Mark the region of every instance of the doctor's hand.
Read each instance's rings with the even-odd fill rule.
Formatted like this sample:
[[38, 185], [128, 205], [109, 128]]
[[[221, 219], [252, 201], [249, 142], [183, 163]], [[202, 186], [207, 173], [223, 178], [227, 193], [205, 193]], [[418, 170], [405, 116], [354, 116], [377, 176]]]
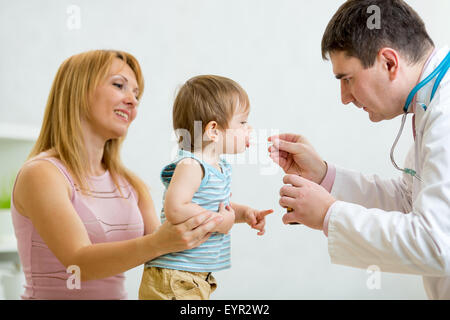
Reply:
[[329, 208], [336, 200], [321, 186], [297, 175], [288, 174], [284, 176], [283, 181], [285, 184], [280, 190], [280, 196], [279, 204], [285, 208], [289, 207], [294, 210], [285, 214], [282, 219], [284, 224], [295, 222], [303, 224], [314, 229], [323, 229], [323, 223], [327, 212]]
[[310, 143], [301, 135], [289, 134], [280, 134], [269, 137], [268, 140], [274, 144], [269, 147], [270, 158], [283, 169], [285, 173], [300, 175], [305, 178], [318, 184], [321, 183], [327, 172], [327, 165], [325, 162], [314, 149]]

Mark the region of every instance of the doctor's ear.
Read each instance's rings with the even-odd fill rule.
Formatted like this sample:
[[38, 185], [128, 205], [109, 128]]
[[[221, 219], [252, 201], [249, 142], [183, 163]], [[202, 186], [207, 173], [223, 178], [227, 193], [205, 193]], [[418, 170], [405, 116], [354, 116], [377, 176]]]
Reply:
[[389, 72], [389, 76], [390, 80], [395, 80], [398, 74], [399, 69], [400, 57], [399, 53], [395, 50], [391, 48], [382, 48], [379, 52], [377, 58], [381, 64], [382, 68], [388, 72]]
[[219, 126], [217, 122], [215, 121], [211, 121], [206, 125], [204, 133], [204, 140], [216, 142], [218, 140], [219, 136]]

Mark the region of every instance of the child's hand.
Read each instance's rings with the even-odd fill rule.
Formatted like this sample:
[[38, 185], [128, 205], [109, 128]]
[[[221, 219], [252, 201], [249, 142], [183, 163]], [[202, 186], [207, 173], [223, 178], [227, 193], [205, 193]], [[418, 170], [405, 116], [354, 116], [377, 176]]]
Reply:
[[258, 230], [260, 231], [256, 234], [259, 235], [263, 235], [265, 232], [265, 216], [273, 212], [273, 210], [272, 209], [266, 210], [258, 210], [250, 208], [249, 208], [245, 211], [244, 216], [244, 221], [254, 229]]

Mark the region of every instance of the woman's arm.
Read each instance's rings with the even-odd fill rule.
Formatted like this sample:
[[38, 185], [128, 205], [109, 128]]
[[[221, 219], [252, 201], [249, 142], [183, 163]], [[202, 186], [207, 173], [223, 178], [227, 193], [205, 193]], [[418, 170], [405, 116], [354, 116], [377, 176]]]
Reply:
[[[195, 193], [199, 188], [204, 175], [202, 167], [196, 160], [190, 159], [184, 159], [177, 164], [165, 196], [164, 207], [165, 215], [168, 221], [175, 224], [183, 222], [195, 215], [205, 210], [205, 209], [191, 201]], [[224, 221], [215, 231], [222, 233], [228, 233], [234, 223], [234, 214], [232, 210], [228, 210], [222, 205], [217, 213], [213, 215], [221, 215], [224, 217]]]
[[210, 233], [222, 219], [218, 217], [205, 223], [211, 216], [207, 213], [198, 215], [181, 224], [175, 226], [166, 222], [156, 232], [131, 240], [95, 244], [91, 243], [83, 223], [71, 203], [71, 189], [67, 181], [55, 166], [45, 161], [36, 161], [28, 163], [24, 166], [17, 180], [14, 191], [14, 205], [22, 214], [30, 219], [39, 234], [53, 253], [66, 268], [71, 265], [76, 265], [80, 268], [82, 281], [108, 277], [124, 272], [160, 255], [171, 252], [179, 251], [198, 246], [208, 238]]
[[[161, 222], [158, 215], [157, 215], [151, 195], [147, 188], [146, 191], [138, 200], [138, 206], [142, 216], [144, 224], [144, 233], [145, 235], [153, 233], [161, 224]], [[143, 181], [140, 182], [144, 185], [146, 184]]]

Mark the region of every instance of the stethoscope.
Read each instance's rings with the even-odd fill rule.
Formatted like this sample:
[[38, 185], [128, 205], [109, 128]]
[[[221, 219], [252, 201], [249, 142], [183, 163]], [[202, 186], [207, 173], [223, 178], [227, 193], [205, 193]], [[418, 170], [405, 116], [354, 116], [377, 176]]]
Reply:
[[[431, 93], [430, 102], [431, 102], [440, 83], [448, 70], [450, 66], [450, 51], [444, 59], [433, 72], [422, 81], [414, 87], [408, 96], [403, 109], [404, 113], [402, 119], [401, 126], [397, 136], [391, 149], [390, 155], [391, 161], [395, 168], [418, 179], [419, 181], [423, 181], [416, 172], [415, 170], [408, 168], [400, 168], [396, 163], [393, 155], [395, 147], [401, 135], [406, 119], [409, 107], [414, 97], [419, 90], [434, 79], [436, 77], [437, 77], [435, 82]], [[427, 106], [421, 102], [420, 104], [425, 111], [427, 110]]]

